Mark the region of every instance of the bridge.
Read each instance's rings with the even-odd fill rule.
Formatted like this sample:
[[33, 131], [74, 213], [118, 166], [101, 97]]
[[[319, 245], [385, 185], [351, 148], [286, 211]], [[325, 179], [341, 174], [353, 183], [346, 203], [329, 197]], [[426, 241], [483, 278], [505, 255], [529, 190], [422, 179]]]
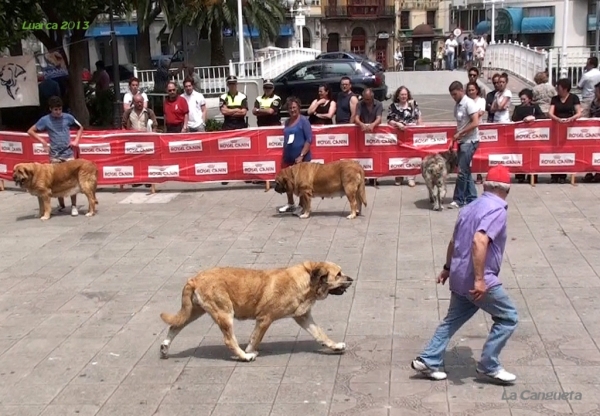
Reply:
[[560, 47], [546, 49], [536, 48], [516, 42], [502, 42], [488, 45], [484, 62], [484, 69], [487, 73], [506, 72], [513, 77], [530, 86], [536, 85], [533, 80], [536, 73], [547, 70], [549, 78], [551, 84], [561, 77], [561, 71], [566, 70], [566, 77], [570, 79], [573, 90], [578, 90], [578, 83], [583, 73], [588, 58], [593, 55], [592, 49], [587, 47], [567, 47], [565, 51]]

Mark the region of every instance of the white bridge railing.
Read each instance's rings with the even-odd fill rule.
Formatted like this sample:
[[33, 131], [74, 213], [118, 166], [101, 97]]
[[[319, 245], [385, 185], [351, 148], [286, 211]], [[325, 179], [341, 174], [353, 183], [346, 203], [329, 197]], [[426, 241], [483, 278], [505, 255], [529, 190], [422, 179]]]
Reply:
[[547, 67], [548, 57], [549, 51], [533, 49], [520, 43], [503, 42], [488, 45], [486, 52], [483, 66], [491, 71], [502, 72], [506, 72], [519, 78], [525, 82], [533, 84], [535, 75], [539, 72], [545, 71]]
[[[247, 61], [243, 63], [230, 61], [228, 65], [205, 67], [196, 67], [195, 72], [201, 80], [200, 87], [204, 95], [215, 95], [227, 92], [226, 79], [229, 75], [234, 75], [240, 78], [273, 78], [279, 75], [292, 66], [302, 62], [313, 60], [321, 51], [315, 49], [301, 48], [289, 48], [275, 51], [257, 60]], [[140, 80], [140, 90], [152, 90], [154, 86], [154, 77], [157, 70], [140, 70], [134, 69], [134, 76]], [[171, 69], [171, 79], [181, 85], [185, 77], [184, 71], [177, 69]], [[121, 85], [122, 92], [126, 92], [128, 87]]]
[[532, 48], [521, 43], [503, 42], [488, 45], [483, 67], [491, 71], [500, 72], [505, 71], [534, 86], [534, 77], [537, 72], [547, 71], [551, 83], [560, 77], [561, 69], [565, 68], [567, 76], [571, 81], [572, 88], [577, 89], [577, 85], [583, 73], [588, 58], [593, 55], [591, 47], [568, 47], [566, 56], [562, 56], [562, 47], [555, 47], [546, 49]]

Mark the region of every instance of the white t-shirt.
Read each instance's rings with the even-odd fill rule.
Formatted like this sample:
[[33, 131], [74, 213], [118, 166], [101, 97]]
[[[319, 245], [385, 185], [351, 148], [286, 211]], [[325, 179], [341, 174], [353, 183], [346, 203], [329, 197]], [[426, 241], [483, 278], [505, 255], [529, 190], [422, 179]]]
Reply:
[[[129, 91], [124, 95], [123, 102], [124, 104], [128, 104], [131, 105], [133, 101], [133, 94]], [[141, 93], [142, 96], [144, 100], [144, 104], [148, 102], [148, 98], [146, 94], [147, 93]]]
[[206, 102], [204, 96], [200, 92], [194, 91], [189, 95], [185, 93], [181, 95], [186, 99], [189, 109], [189, 115], [188, 126], [191, 128], [199, 128], [205, 124], [203, 119], [202, 106], [206, 106]]
[[510, 101], [512, 98], [512, 94], [510, 90], [506, 89], [505, 88], [504, 92], [497, 92], [495, 95], [495, 101], [499, 106], [505, 97], [509, 97], [509, 105], [505, 110], [494, 112], [494, 122], [499, 123], [506, 123], [510, 122], [510, 115], [509, 113]]
[[482, 97], [476, 97], [476, 99], [474, 101], [479, 111], [484, 111], [485, 113], [486, 107], [486, 100]]
[[454, 39], [447, 39], [445, 43], [445, 47], [446, 53], [447, 54], [455, 53], [455, 50], [458, 46], [458, 42]]
[[595, 95], [595, 85], [600, 83], [600, 70], [597, 68], [593, 68], [583, 74], [577, 86], [582, 89], [582, 99], [592, 99]]

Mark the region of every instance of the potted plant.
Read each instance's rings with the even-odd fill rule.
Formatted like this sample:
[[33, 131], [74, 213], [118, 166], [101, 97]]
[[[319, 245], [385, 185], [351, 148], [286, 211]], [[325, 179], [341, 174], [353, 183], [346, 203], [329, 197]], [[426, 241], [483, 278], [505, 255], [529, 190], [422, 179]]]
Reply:
[[431, 60], [428, 58], [422, 58], [415, 61], [415, 71], [430, 71], [433, 69]]

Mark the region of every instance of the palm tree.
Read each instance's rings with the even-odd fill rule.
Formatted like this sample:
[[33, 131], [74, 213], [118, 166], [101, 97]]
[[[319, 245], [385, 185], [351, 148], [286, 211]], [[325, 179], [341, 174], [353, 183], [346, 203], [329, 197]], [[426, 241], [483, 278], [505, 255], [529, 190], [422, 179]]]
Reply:
[[[211, 66], [227, 65], [223, 44], [223, 30], [229, 28], [233, 29], [237, 28], [237, 0], [189, 0], [180, 4], [179, 9], [175, 14], [172, 26], [188, 25], [208, 32], [211, 44]], [[243, 17], [245, 25], [249, 28], [254, 28], [258, 30], [261, 41], [265, 42], [269, 41], [274, 42], [279, 35], [281, 25], [285, 20], [286, 11], [280, 0], [243, 0]]]
[[[176, 2], [171, 0], [133, 0], [133, 5], [136, 15], [138, 30], [138, 35], [136, 38], [137, 64], [138, 69], [152, 69], [151, 57], [150, 38], [149, 30], [150, 26], [156, 19], [161, 12], [163, 13], [167, 22], [173, 19], [172, 15]], [[160, 36], [164, 33], [167, 27], [168, 22], [163, 27], [159, 35]]]

